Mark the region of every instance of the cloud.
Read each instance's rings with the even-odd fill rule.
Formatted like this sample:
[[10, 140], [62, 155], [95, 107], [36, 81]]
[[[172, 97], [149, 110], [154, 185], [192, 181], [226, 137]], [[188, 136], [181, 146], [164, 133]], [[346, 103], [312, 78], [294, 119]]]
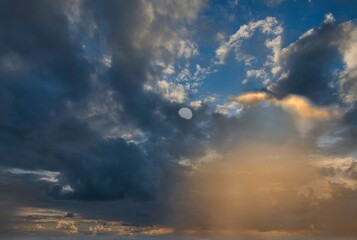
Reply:
[[342, 113], [336, 108], [326, 108], [315, 106], [307, 99], [296, 95], [290, 95], [282, 99], [277, 99], [270, 95], [264, 92], [254, 92], [250, 93], [246, 93], [229, 99], [229, 101], [234, 101], [239, 103], [243, 105], [243, 106], [254, 107], [264, 101], [276, 106], [278, 106], [292, 115], [298, 127], [302, 133], [306, 133], [312, 129], [315, 121], [321, 122], [325, 121], [336, 120], [340, 119], [342, 117]]
[[97, 224], [94, 226], [90, 226], [89, 229], [92, 233], [93, 235], [97, 235], [96, 234], [104, 232], [104, 233], [106, 232], [110, 232], [113, 230], [109, 227], [101, 224]]
[[[237, 61], [244, 64], [246, 72], [246, 77], [241, 83], [246, 84], [252, 79], [260, 79], [265, 87], [271, 82], [271, 78], [273, 78], [281, 71], [280, 60], [283, 28], [276, 17], [269, 17], [255, 21], [251, 21], [247, 24], [242, 25], [236, 32], [230, 36], [228, 41], [223, 42], [216, 50], [216, 54], [213, 62], [216, 64], [224, 64], [231, 53], [234, 53]], [[256, 42], [254, 47], [247, 45], [248, 39], [255, 39]]]
[[171, 235], [174, 231], [174, 229], [167, 227], [162, 227], [151, 224], [149, 225], [140, 225], [136, 223], [108, 220], [102, 220], [82, 217], [78, 214], [73, 218], [71, 220], [65, 219], [65, 212], [55, 209], [33, 208], [19, 208], [15, 216], [13, 216], [17, 223], [16, 228], [17, 234], [21, 235], [21, 239], [28, 235], [35, 235], [36, 239], [43, 237], [45, 239], [52, 239], [54, 235], [55, 238], [66, 239], [88, 238], [91, 237], [96, 239], [96, 236], [106, 239], [132, 237], [136, 238], [165, 235]]
[[230, 99], [230, 101], [236, 101], [244, 105], [253, 107], [264, 101], [268, 101], [275, 105], [280, 106], [286, 110], [300, 117], [305, 118], [309, 118], [317, 120], [323, 120], [332, 119], [340, 116], [339, 110], [331, 108], [331, 109], [320, 107], [315, 106], [310, 102], [306, 99], [302, 97], [294, 95], [286, 96], [288, 97], [278, 100], [264, 92], [253, 92], [251, 93], [246, 93]]
[[47, 229], [42, 225], [40, 224], [36, 224], [34, 227], [36, 231], [39, 231]]
[[[104, 1], [63, 1], [57, 3], [39, 0], [21, 4], [17, 1], [1, 1], [0, 6], [0, 52], [0, 133], [0, 194], [7, 197], [1, 200], [0, 232], [10, 231], [11, 222], [21, 206], [41, 206], [45, 209], [59, 209], [46, 216], [46, 210], [17, 218], [21, 222], [45, 232], [57, 230], [66, 233], [105, 234], [111, 232], [127, 234], [166, 235], [187, 227], [239, 227], [256, 231], [322, 231], [334, 224], [316, 216], [320, 211], [316, 206], [317, 191], [332, 192], [329, 200], [317, 202], [326, 206], [321, 211], [332, 208], [341, 188], [343, 201], [350, 206], [355, 192], [351, 188], [355, 174], [355, 166], [351, 165], [348, 170], [330, 168], [317, 171], [309, 165], [308, 156], [321, 153], [324, 148], [345, 151], [355, 145], [356, 136], [352, 130], [356, 121], [354, 86], [355, 31], [353, 23], [338, 24], [330, 19], [317, 28], [307, 32], [297, 41], [282, 50], [282, 26], [276, 18], [270, 17], [243, 25], [215, 50], [214, 63], [205, 67], [199, 60], [193, 64], [191, 60], [201, 55], [194, 25], [206, 5], [206, 1]], [[205, 77], [215, 71], [212, 64], [224, 64], [231, 52], [248, 67], [247, 78], [264, 78], [268, 90], [243, 94], [222, 103], [212, 97], [199, 99], [191, 96]], [[253, 68], [251, 55], [241, 49], [242, 44], [258, 32], [265, 36], [263, 46], [269, 50], [262, 68]], [[322, 72], [323, 68], [336, 59], [343, 59], [344, 69], [334, 75], [340, 82], [334, 86]], [[176, 112], [187, 104], [192, 106], [193, 118], [189, 121], [180, 118]], [[333, 107], [352, 105], [340, 121], [342, 112]], [[300, 187], [307, 191], [309, 187], [314, 189], [313, 194], [298, 195]], [[344, 175], [338, 183], [329, 178], [336, 173]], [[247, 221], [236, 219], [235, 212], [241, 212]], [[338, 125], [335, 133], [328, 127], [329, 123]], [[329, 220], [338, 211], [334, 208], [327, 216]], [[117, 222], [107, 225], [105, 220], [121, 220]], [[354, 234], [352, 222], [346, 229]], [[258, 207], [255, 216], [250, 204]], [[342, 235], [340, 226], [334, 233]], [[294, 159], [292, 166], [284, 162]], [[257, 165], [251, 166], [248, 159]], [[302, 128], [307, 134], [301, 134]]]
[[230, 101], [236, 101], [244, 105], [250, 106], [254, 106], [265, 100], [267, 100], [271, 98], [269, 95], [263, 92], [254, 92], [252, 93], [246, 93], [230, 99]]
[[356, 84], [355, 84], [357, 77], [357, 63], [356, 59], [357, 51], [357, 46], [356, 42], [357, 36], [357, 28], [353, 23], [349, 22], [344, 25], [346, 32], [346, 36], [344, 41], [340, 48], [345, 66], [344, 70], [340, 74], [340, 85], [341, 89], [340, 92], [342, 100], [347, 103], [351, 103], [355, 102], [356, 98], [355, 89], [356, 91]]
[[[285, 97], [289, 94], [297, 94], [308, 98], [316, 104], [322, 105], [330, 104], [338, 101], [338, 88], [336, 87], [339, 79], [335, 77], [333, 71], [329, 71], [327, 67], [331, 63], [340, 61], [344, 54], [341, 50], [350, 37], [351, 32], [353, 28], [349, 22], [339, 24], [330, 20], [324, 22], [319, 28], [311, 29], [301, 36], [298, 40], [282, 50], [279, 55], [279, 64], [281, 68], [281, 73], [276, 83], [270, 85], [268, 88], [279, 98]], [[328, 20], [334, 17], [330, 14], [326, 14]]]
[[333, 15], [331, 14], [333, 13], [327, 13], [326, 15], [325, 13], [325, 18], [324, 23], [331, 23], [335, 22], [335, 19]]
[[158, 86], [160, 90], [158, 91], [162, 91], [162, 95], [164, 96], [171, 101], [181, 103], [187, 98], [187, 94], [182, 84], [175, 85], [170, 83], [164, 80], [160, 80], [162, 81], [158, 81]]
[[7, 171], [13, 174], [18, 175], [33, 175], [38, 177], [40, 181], [41, 180], [51, 182], [58, 182], [57, 176], [61, 173], [57, 172], [45, 171], [32, 171], [28, 170], [18, 169], [14, 168], [16, 169], [7, 169]]
[[[299, 39], [280, 51], [279, 58], [280, 74], [278, 74], [276, 80], [268, 84], [267, 88], [269, 92], [277, 98], [281, 99], [291, 94], [303, 96], [319, 106], [329, 106], [334, 105], [340, 107], [342, 121], [338, 124], [333, 126], [334, 130], [328, 130], [331, 138], [345, 139], [337, 142], [332, 152], [350, 152], [353, 145], [349, 143], [355, 142], [355, 122], [356, 117], [355, 96], [354, 92], [356, 75], [356, 67], [353, 60], [355, 41], [355, 31], [356, 27], [354, 21], [348, 21], [340, 23], [333, 21], [333, 15], [328, 13], [325, 20], [320, 27], [311, 29], [304, 33]], [[330, 68], [332, 63], [336, 68]]]
[[75, 223], [74, 221], [59, 221], [56, 227], [56, 229], [61, 230], [59, 231], [64, 231], [66, 233], [70, 234], [74, 234], [78, 233], [78, 228]]
[[[1, 56], [0, 77], [5, 80], [0, 83], [0, 135], [1, 167], [18, 171], [4, 174], [0, 190], [1, 195], [6, 194], [22, 202], [6, 200], [4, 205], [33, 206], [44, 205], [96, 217], [118, 219], [147, 225], [174, 222], [170, 217], [174, 199], [169, 198], [175, 184], [183, 179], [187, 168], [180, 165], [179, 160], [186, 159], [192, 161], [204, 154], [210, 143], [211, 119], [206, 102], [192, 114], [196, 117], [191, 121], [186, 121], [177, 115], [177, 111], [186, 105], [182, 103], [186, 96], [181, 86], [167, 80], [168, 89], [163, 92], [147, 91], [144, 86], [149, 83], [156, 85], [168, 73], [166, 69], [177, 61], [185, 61], [197, 55], [196, 46], [186, 30], [204, 4], [199, 1], [188, 1], [168, 3], [164, 1], [132, 1], [128, 3], [109, 1], [98, 5], [93, 1], [78, 1], [74, 7], [66, 1], [61, 4], [44, 2], [39, 0], [24, 7], [24, 11], [20, 15], [18, 5], [13, 2], [2, 2], [0, 12], [7, 24], [2, 29], [8, 34], [1, 34], [0, 41], [5, 54]], [[12, 210], [0, 217], [4, 231], [10, 228], [13, 212]], [[66, 232], [75, 232], [77, 226], [64, 221], [57, 228]], [[196, 79], [200, 78], [209, 70], [196, 66]], [[99, 204], [102, 200], [113, 204]], [[77, 209], [72, 209], [71, 204], [77, 205]], [[29, 39], [24, 44], [21, 39]], [[183, 14], [179, 19], [176, 14]]]
[[[305, 154], [305, 147], [300, 147], [290, 142], [281, 143], [251, 142], [247, 140], [245, 144], [237, 145], [218, 160], [201, 163], [195, 174], [188, 178], [186, 187], [190, 189], [185, 197], [189, 201], [184, 201], [180, 213], [186, 221], [180, 222], [182, 229], [197, 231], [197, 234], [206, 234], [222, 238], [231, 236], [252, 237], [260, 233], [262, 238], [285, 232], [289, 236], [311, 236], [346, 237], [356, 235], [355, 224], [352, 220], [356, 215], [355, 211], [347, 212], [350, 201], [356, 192], [356, 181], [353, 186], [344, 184], [337, 171], [346, 171], [350, 165], [351, 159], [315, 159], [311, 156]], [[323, 175], [322, 169], [327, 165], [314, 165], [318, 161], [334, 165], [336, 171], [329, 175]], [[338, 162], [346, 164], [347, 168], [339, 167]]]
[[332, 109], [317, 107], [313, 106], [309, 101], [301, 97], [295, 96], [289, 96], [285, 98], [280, 100], [277, 100], [276, 103], [289, 111], [293, 112], [295, 114], [300, 117], [307, 118], [309, 118], [317, 120], [325, 120], [337, 118], [341, 115], [337, 109]]
[[273, 36], [278, 37], [283, 31], [276, 18], [272, 17], [268, 17], [264, 19], [256, 21], [252, 21], [247, 24], [242, 25], [234, 34], [229, 37], [229, 40], [220, 45], [216, 50], [215, 63], [218, 64], [224, 64], [226, 59], [230, 52], [234, 52], [237, 60], [244, 61], [247, 66], [253, 58], [253, 57], [249, 55], [244, 54], [241, 50], [241, 45], [244, 40], [251, 38], [254, 33], [258, 30], [263, 34], [269, 36]]
[[[94, 1], [78, 2], [73, 6], [65, 2], [61, 4], [46, 3], [39, 0], [28, 5], [24, 14], [18, 14], [17, 3], [3, 2], [1, 8], [6, 24], [2, 29], [6, 29], [7, 34], [2, 36], [1, 45], [4, 49], [0, 74], [5, 79], [1, 84], [1, 95], [3, 107], [1, 111], [2, 135], [0, 140], [3, 144], [1, 165], [11, 168], [16, 168], [33, 173], [39, 169], [58, 173], [56, 184], [54, 180], [49, 187], [50, 195], [61, 198], [76, 198], [84, 200], [105, 200], [130, 197], [146, 199], [155, 195], [157, 190], [163, 183], [161, 179], [163, 170], [157, 168], [165, 158], [174, 159], [182, 155], [194, 154], [195, 150], [186, 151], [176, 150], [177, 140], [184, 138], [182, 132], [186, 128], [196, 128], [194, 123], [184, 123], [177, 117], [177, 112], [181, 105], [170, 101], [182, 102], [186, 96], [182, 85], [157, 81], [164, 93], [145, 92], [144, 84], [158, 77], [177, 59], [187, 59], [197, 54], [196, 46], [189, 38], [180, 22], [183, 18], [187, 24], [195, 20], [199, 10], [205, 5], [200, 1], [188, 1], [168, 3], [164, 1], [135, 1], [129, 4], [124, 4], [114, 1], [110, 1], [93, 8]], [[151, 140], [140, 146], [120, 138], [139, 131]], [[88, 51], [99, 48], [110, 56], [110, 65], [94, 65], [102, 56], [88, 56]], [[159, 135], [167, 139], [168, 153], [159, 149], [160, 140], [153, 140]], [[19, 44], [20, 38], [29, 39], [24, 47]], [[88, 38], [84, 47], [79, 34]], [[109, 30], [104, 33], [101, 24], [107, 25]], [[149, 154], [146, 148], [151, 148], [153, 152]], [[190, 133], [194, 142], [194, 133]], [[150, 160], [154, 154], [156, 160]], [[63, 191], [70, 188], [74, 191]], [[13, 17], [21, 15], [21, 19]], [[112, 168], [112, 174], [107, 173]], [[96, 38], [99, 33], [102, 37]]]

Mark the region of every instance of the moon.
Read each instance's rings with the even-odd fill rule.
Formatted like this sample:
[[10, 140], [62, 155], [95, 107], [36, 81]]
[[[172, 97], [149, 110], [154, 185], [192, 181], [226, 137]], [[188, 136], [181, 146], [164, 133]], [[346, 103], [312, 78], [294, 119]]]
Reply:
[[193, 115], [191, 110], [189, 108], [185, 107], [181, 108], [178, 112], [178, 115], [182, 118], [188, 120], [190, 120], [191, 119]]

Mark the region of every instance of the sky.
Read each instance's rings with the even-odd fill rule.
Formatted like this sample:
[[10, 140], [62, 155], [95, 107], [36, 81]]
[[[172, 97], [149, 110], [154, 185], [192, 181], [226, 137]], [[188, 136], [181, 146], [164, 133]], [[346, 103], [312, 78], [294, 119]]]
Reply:
[[0, 239], [110, 239], [235, 240], [240, 239], [273, 240], [357, 239], [357, 2], [353, 0], [109, 0], [68, 0], [58, 1], [36, 0], [0, 0]]

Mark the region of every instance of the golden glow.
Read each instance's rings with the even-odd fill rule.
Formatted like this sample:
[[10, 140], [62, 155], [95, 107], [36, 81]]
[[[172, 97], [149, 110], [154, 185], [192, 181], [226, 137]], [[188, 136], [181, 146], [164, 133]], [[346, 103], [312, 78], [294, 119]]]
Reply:
[[317, 107], [313, 105], [306, 99], [302, 97], [293, 95], [292, 95], [280, 100], [275, 100], [277, 99], [272, 100], [272, 103], [282, 107], [288, 111], [292, 112], [294, 114], [299, 117], [304, 118], [309, 118], [319, 120], [327, 120], [331, 118], [335, 118], [340, 116], [340, 112], [335, 109], [333, 109]]
[[314, 105], [308, 100], [300, 96], [294, 95], [290, 95], [282, 99], [277, 99], [271, 96], [264, 92], [252, 92], [250, 93], [246, 93], [230, 99], [229, 101], [235, 101], [245, 106], [251, 107], [255, 107], [262, 102], [266, 102], [274, 106], [280, 107], [291, 115], [297, 128], [300, 132], [304, 134], [310, 131], [314, 127], [316, 122], [320, 121], [338, 120], [342, 115], [340, 111], [336, 108], [330, 107], [318, 107]]
[[249, 92], [251, 93], [246, 93], [230, 99], [230, 101], [236, 101], [244, 105], [249, 106], [255, 106], [263, 101], [267, 101], [277, 106], [281, 106], [281, 107], [289, 112], [294, 114], [299, 117], [316, 119], [317, 120], [325, 120], [331, 118], [340, 117], [340, 112], [336, 109], [332, 109], [319, 107], [315, 106], [309, 101], [305, 98], [295, 95], [290, 95], [280, 100], [276, 99], [264, 92]]
[[143, 226], [127, 224], [123, 224], [123, 222], [117, 221], [108, 221], [96, 219], [87, 219], [83, 218], [78, 214], [74, 214], [74, 217], [69, 218], [65, 217], [67, 213], [59, 210], [27, 207], [19, 208], [14, 219], [17, 224], [14, 226], [14, 230], [19, 233], [27, 234], [52, 235], [102, 235], [125, 236], [152, 236], [169, 235], [175, 233], [173, 228], [157, 226]]
[[269, 95], [263, 92], [249, 92], [251, 93], [246, 93], [238, 96], [231, 99], [231, 101], [236, 101], [243, 104], [243, 105], [254, 106], [265, 100], [267, 100], [271, 98]]
[[260, 142], [247, 142], [229, 152], [220, 160], [203, 163], [187, 182], [188, 193], [183, 204], [182, 212], [186, 221], [183, 225], [184, 233], [190, 235], [213, 234], [237, 236], [249, 234], [256, 236], [303, 236], [313, 235], [321, 231], [326, 231], [324, 223], [326, 216], [320, 209], [321, 205], [333, 200], [333, 192], [331, 185], [337, 176], [325, 176], [320, 174], [320, 167], [314, 164], [315, 160], [302, 149], [292, 144], [288, 143], [277, 145]]
[[143, 235], [167, 235], [172, 234], [174, 233], [174, 229], [173, 228], [161, 227], [155, 227], [157, 228], [152, 228], [144, 230], [140, 233]]

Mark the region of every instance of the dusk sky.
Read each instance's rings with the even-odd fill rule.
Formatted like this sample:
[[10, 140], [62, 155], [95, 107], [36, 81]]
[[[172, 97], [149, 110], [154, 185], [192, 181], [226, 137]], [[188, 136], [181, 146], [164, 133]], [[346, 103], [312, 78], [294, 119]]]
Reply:
[[348, 240], [357, 239], [357, 0], [56, 0], [0, 0], [0, 239], [67, 239], [71, 240], [94, 239], [129, 240], [133, 239], [204, 240]]

